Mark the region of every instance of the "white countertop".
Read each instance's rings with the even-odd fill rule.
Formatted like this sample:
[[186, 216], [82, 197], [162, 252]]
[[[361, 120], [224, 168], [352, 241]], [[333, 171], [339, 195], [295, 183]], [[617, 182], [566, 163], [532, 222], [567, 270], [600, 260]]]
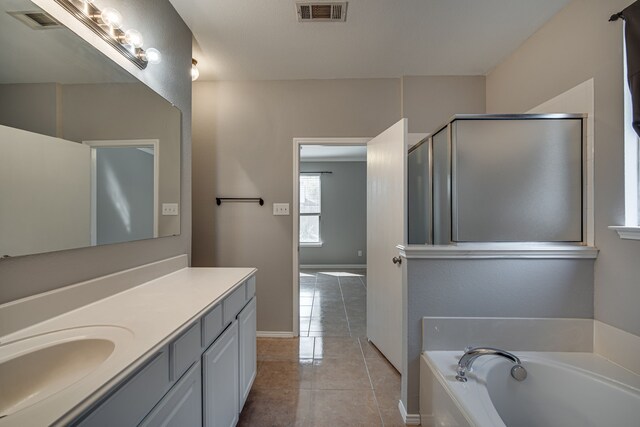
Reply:
[[0, 361], [7, 358], [2, 352], [4, 346], [15, 341], [56, 331], [93, 326], [112, 326], [123, 329], [125, 345], [119, 345], [103, 365], [83, 380], [44, 400], [0, 420], [0, 426], [48, 425], [67, 422], [142, 364], [151, 355], [179, 334], [211, 307], [218, 303], [241, 283], [257, 271], [252, 268], [185, 268], [177, 271], [16, 332], [0, 337]]

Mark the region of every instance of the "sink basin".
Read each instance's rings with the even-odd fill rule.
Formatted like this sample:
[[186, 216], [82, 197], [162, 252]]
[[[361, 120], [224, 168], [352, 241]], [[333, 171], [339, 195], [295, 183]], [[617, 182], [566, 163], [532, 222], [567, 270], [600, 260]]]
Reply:
[[0, 418], [5, 417], [37, 403], [60, 392], [86, 378], [98, 370], [115, 352], [119, 344], [132, 338], [132, 333], [124, 328], [105, 326], [93, 326], [95, 327], [77, 328], [44, 334], [0, 345], [0, 409]]

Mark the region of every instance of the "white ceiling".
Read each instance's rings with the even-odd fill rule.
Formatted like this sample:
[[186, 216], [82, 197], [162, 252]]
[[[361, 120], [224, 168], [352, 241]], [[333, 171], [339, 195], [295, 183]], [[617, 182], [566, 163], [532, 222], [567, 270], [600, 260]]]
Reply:
[[571, 0], [349, 0], [346, 23], [298, 23], [294, 0], [170, 0], [194, 33], [194, 56], [198, 61], [202, 80], [257, 80], [397, 77], [405, 75], [484, 75], [515, 49]]
[[314, 162], [353, 161], [366, 161], [366, 146], [319, 145], [301, 145], [300, 154], [301, 161], [306, 162]]

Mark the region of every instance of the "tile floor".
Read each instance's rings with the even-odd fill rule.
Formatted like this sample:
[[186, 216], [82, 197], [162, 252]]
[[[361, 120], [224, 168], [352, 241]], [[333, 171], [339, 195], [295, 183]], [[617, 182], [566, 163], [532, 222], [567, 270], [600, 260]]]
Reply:
[[300, 276], [300, 336], [316, 336], [355, 337], [366, 336], [366, 270], [330, 271], [321, 272], [306, 270], [302, 270]]
[[340, 274], [302, 271], [300, 293], [301, 315], [301, 337], [293, 339], [258, 339], [258, 373], [240, 418], [239, 426], [404, 426], [397, 406], [400, 395], [400, 375], [376, 348], [366, 340], [366, 278], [363, 271], [351, 271]]

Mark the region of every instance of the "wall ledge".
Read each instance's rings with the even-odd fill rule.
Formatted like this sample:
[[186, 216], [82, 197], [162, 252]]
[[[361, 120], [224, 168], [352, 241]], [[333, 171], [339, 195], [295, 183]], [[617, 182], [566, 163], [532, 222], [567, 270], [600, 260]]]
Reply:
[[640, 227], [618, 226], [609, 226], [608, 228], [617, 232], [620, 238], [623, 239], [640, 240]]
[[565, 244], [506, 243], [468, 243], [470, 244], [447, 245], [400, 245], [396, 246], [401, 256], [408, 259], [593, 259], [597, 258], [598, 251], [596, 247]]

